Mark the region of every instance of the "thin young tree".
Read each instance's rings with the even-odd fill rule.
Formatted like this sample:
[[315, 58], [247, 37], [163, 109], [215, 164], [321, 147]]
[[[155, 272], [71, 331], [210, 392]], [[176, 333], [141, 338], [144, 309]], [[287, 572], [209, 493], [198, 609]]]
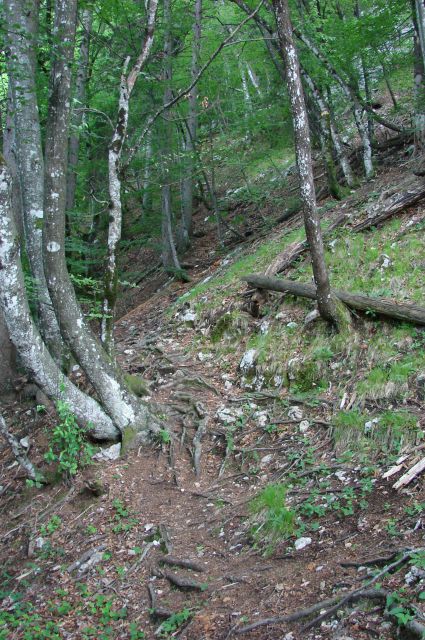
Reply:
[[[185, 241], [189, 245], [192, 234], [193, 200], [194, 186], [195, 155], [197, 138], [198, 122], [198, 87], [195, 83], [189, 92], [188, 103], [187, 129], [185, 137], [185, 151], [187, 156], [186, 160], [185, 173], [182, 183], [182, 200], [183, 222]], [[202, 0], [195, 0], [193, 32], [191, 71], [191, 81], [195, 80], [199, 72], [201, 41], [202, 15]]]
[[307, 113], [303, 91], [297, 50], [295, 46], [289, 9], [287, 0], [272, 0], [276, 19], [279, 42], [286, 69], [288, 91], [291, 105], [294, 128], [296, 159], [299, 176], [305, 228], [311, 254], [314, 278], [317, 289], [318, 308], [322, 317], [333, 324], [337, 324], [337, 311], [335, 301], [331, 293], [328, 273], [325, 261], [323, 243], [316, 201], [312, 164], [310, 136]]
[[121, 78], [117, 120], [108, 153], [109, 185], [109, 218], [108, 241], [108, 252], [105, 277], [105, 289], [102, 312], [103, 312], [101, 338], [103, 344], [109, 353], [113, 352], [115, 309], [118, 287], [118, 275], [117, 252], [122, 230], [122, 211], [120, 165], [121, 156], [127, 132], [131, 94], [142, 69], [148, 58], [152, 47], [155, 28], [156, 13], [158, 6], [158, 0], [150, 0], [147, 11], [147, 19], [146, 34], [138, 57], [131, 70], [127, 73], [130, 57], [126, 58]]

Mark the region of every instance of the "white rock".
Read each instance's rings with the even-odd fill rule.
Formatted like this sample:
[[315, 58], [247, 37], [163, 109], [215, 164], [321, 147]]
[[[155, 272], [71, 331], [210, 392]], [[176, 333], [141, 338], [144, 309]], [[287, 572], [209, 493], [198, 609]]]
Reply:
[[296, 322], [290, 321], [292, 322], [288, 322], [286, 326], [291, 329], [293, 329], [297, 327], [298, 326]]
[[315, 309], [314, 310], [307, 314], [304, 320], [304, 324], [307, 325], [314, 321], [321, 316], [320, 315], [319, 310]]
[[30, 442], [28, 437], [27, 436], [23, 438], [21, 438], [19, 442], [22, 447], [26, 449], [29, 449], [30, 445]]
[[231, 382], [228, 380], [226, 380], [224, 385], [225, 389], [226, 390], [230, 390], [233, 386], [232, 382]]
[[111, 461], [116, 460], [120, 457], [121, 449], [121, 444], [117, 443], [107, 448], [101, 450], [95, 454], [92, 458], [99, 461]]
[[293, 420], [302, 420], [303, 416], [303, 412], [299, 406], [294, 405], [294, 406], [289, 407], [288, 412], [288, 417]]
[[272, 460], [273, 458], [273, 454], [269, 454], [265, 456], [261, 459], [260, 467], [261, 466], [263, 468], [267, 466]]
[[254, 367], [257, 356], [257, 351], [254, 349], [249, 349], [243, 356], [240, 362], [239, 367], [242, 372], [247, 373]]
[[187, 310], [187, 311], [180, 315], [180, 318], [183, 322], [188, 323], [193, 323], [195, 322], [197, 317], [195, 313], [190, 310]]
[[268, 415], [266, 411], [258, 411], [253, 414], [253, 418], [255, 419], [259, 426], [263, 427], [267, 424], [268, 420]]
[[260, 325], [260, 330], [261, 334], [265, 335], [268, 333], [270, 326], [270, 322], [264, 319]]
[[239, 408], [233, 408], [221, 406], [215, 414], [219, 421], [225, 424], [231, 424], [236, 422], [238, 418], [243, 415], [243, 410]]
[[308, 420], [304, 420], [300, 422], [299, 429], [301, 433], [305, 433], [309, 430], [310, 426], [310, 424]]
[[306, 547], [312, 543], [312, 539], [309, 537], [302, 537], [296, 540], [294, 545], [296, 550], [300, 550]]
[[41, 549], [45, 546], [46, 542], [46, 540], [42, 537], [40, 536], [36, 538], [35, 542], [35, 546], [37, 549]]

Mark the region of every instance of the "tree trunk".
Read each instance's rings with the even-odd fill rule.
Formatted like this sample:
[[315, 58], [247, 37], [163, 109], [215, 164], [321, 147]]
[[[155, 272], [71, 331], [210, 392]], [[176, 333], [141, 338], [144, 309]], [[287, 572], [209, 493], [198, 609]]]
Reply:
[[23, 274], [20, 259], [20, 245], [14, 222], [11, 200], [11, 178], [5, 163], [0, 155], [0, 301], [1, 309], [8, 327], [9, 333], [19, 355], [22, 365], [29, 373], [34, 381], [49, 398], [56, 400], [61, 397], [66, 400], [81, 425], [88, 428], [92, 436], [99, 439], [117, 439], [118, 432], [112, 421], [95, 400], [86, 395], [75, 386], [63, 375], [51, 356], [32, 320], [26, 296]]
[[143, 180], [142, 187], [143, 191], [142, 202], [142, 216], [145, 216], [147, 212], [151, 211], [152, 207], [152, 191], [150, 181], [152, 166], [153, 147], [152, 144], [152, 132], [150, 131], [147, 135], [145, 150], [145, 165], [143, 175]]
[[422, 0], [411, 0], [412, 8], [412, 19], [414, 27], [413, 43], [414, 47], [414, 89], [415, 111], [415, 149], [416, 153], [420, 153], [424, 150], [425, 144], [425, 51], [423, 47], [424, 43], [424, 22], [421, 28], [420, 23], [424, 13]]
[[133, 67], [127, 77], [127, 70], [130, 58], [126, 59], [121, 79], [117, 120], [108, 153], [109, 184], [109, 196], [110, 200], [109, 211], [108, 247], [105, 281], [101, 335], [102, 342], [110, 354], [113, 350], [113, 329], [115, 317], [115, 309], [118, 286], [117, 252], [122, 230], [122, 211], [120, 165], [121, 155], [127, 132], [130, 98], [139, 74], [149, 55], [153, 41], [158, 0], [151, 0], [147, 12], [147, 27], [146, 34], [141, 51]]
[[[362, 311], [371, 312], [388, 317], [421, 325], [425, 325], [425, 308], [414, 305], [399, 304], [379, 298], [353, 294], [344, 291], [336, 290], [332, 290], [332, 294], [350, 308]], [[314, 300], [318, 300], [318, 293], [315, 285], [300, 283], [295, 281], [271, 278], [260, 275], [252, 274], [243, 278], [249, 285], [257, 288], [287, 293]]]
[[328, 274], [324, 258], [324, 251], [316, 202], [312, 165], [309, 128], [302, 86], [297, 52], [294, 43], [289, 9], [287, 0], [272, 0], [277, 23], [279, 42], [286, 69], [288, 89], [292, 112], [294, 125], [296, 158], [299, 176], [306, 234], [311, 253], [314, 279], [316, 284], [318, 305], [319, 311], [323, 318], [333, 323], [337, 322], [336, 308], [331, 294]]
[[66, 196], [66, 211], [74, 210], [77, 181], [77, 168], [79, 156], [80, 136], [80, 129], [85, 119], [84, 112], [87, 100], [87, 86], [89, 62], [89, 50], [92, 19], [92, 14], [89, 9], [85, 9], [81, 17], [82, 31], [78, 57], [74, 101], [73, 99], [74, 109], [71, 124], [71, 132], [69, 143], [68, 178]]
[[[348, 158], [345, 152], [337, 130], [333, 121], [330, 109], [326, 104], [319, 89], [310, 75], [302, 67], [301, 72], [312, 94], [313, 98], [317, 104], [322, 123], [323, 134], [328, 147], [325, 152], [328, 157], [327, 163], [332, 162], [332, 148], [329, 149], [329, 141], [331, 141], [335, 150], [336, 156], [341, 167], [345, 179], [348, 186], [352, 187], [355, 181]], [[333, 185], [330, 184], [331, 194]], [[328, 170], [332, 171], [332, 166]], [[339, 194], [339, 189], [337, 193]]]
[[[172, 221], [171, 182], [170, 173], [172, 164], [170, 160], [172, 133], [172, 125], [168, 108], [164, 113], [162, 129], [161, 154], [161, 170], [162, 174], [161, 179], [162, 183], [161, 187], [162, 201], [162, 261], [164, 269], [174, 272], [182, 273], [178, 258], [173, 234]], [[173, 99], [173, 94], [171, 85], [172, 77], [172, 48], [171, 25], [171, 7], [170, 0], [164, 0], [164, 22], [165, 26], [164, 45], [164, 93], [163, 104], [166, 105]]]
[[123, 432], [126, 428], [148, 433], [159, 427], [145, 405], [128, 391], [113, 360], [108, 356], [94, 336], [86, 322], [68, 274], [65, 256], [65, 197], [68, 153], [68, 127], [70, 112], [71, 65], [73, 58], [73, 47], [75, 34], [76, 0], [56, 0], [56, 9], [54, 23], [54, 43], [50, 85], [50, 96], [46, 137], [45, 225], [44, 230], [44, 259], [49, 289], [63, 336], [95, 389], [102, 404], [118, 429]]
[[8, 75], [13, 96], [14, 114], [16, 129], [16, 144], [23, 212], [26, 249], [36, 290], [38, 321], [42, 335], [57, 362], [61, 362], [63, 355], [63, 344], [47, 287], [42, 258], [42, 233], [44, 212], [43, 193], [44, 170], [40, 128], [35, 79], [35, 58], [37, 30], [38, 6], [31, 0], [5, 0], [5, 12], [8, 29]]
[[[194, 176], [193, 178], [195, 164], [194, 159], [195, 146], [197, 141], [198, 115], [198, 88], [196, 83], [192, 88], [189, 94], [189, 108], [187, 122], [187, 131], [185, 144], [186, 158], [185, 174], [182, 183], [182, 192], [183, 224], [186, 238], [189, 242], [192, 235], [193, 198]], [[193, 28], [192, 60], [191, 65], [191, 81], [195, 80], [199, 72], [201, 38], [202, 16], [202, 0], [195, 0], [195, 8]]]

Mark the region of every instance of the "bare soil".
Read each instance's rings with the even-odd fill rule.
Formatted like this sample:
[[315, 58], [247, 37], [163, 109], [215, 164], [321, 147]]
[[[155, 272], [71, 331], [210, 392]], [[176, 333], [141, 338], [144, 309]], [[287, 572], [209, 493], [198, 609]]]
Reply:
[[[99, 629], [101, 614], [86, 604], [98, 594], [113, 598], [115, 610], [126, 607], [126, 619], [108, 620], [110, 636], [94, 630], [92, 637], [131, 638], [129, 620], [152, 639], [161, 623], [152, 613], [152, 608], [166, 608], [170, 614], [190, 610], [190, 617], [167, 636], [190, 640], [224, 640], [235, 636], [244, 625], [269, 617], [286, 615], [364, 585], [383, 564], [369, 566], [366, 561], [391, 556], [398, 550], [424, 547], [424, 519], [412, 507], [425, 501], [423, 481], [419, 478], [401, 493], [391, 488], [395, 478], [383, 480], [379, 460], [367, 476], [364, 468], [336, 455], [327, 419], [328, 408], [335, 400], [330, 395], [317, 404], [302, 403], [303, 417], [311, 423], [306, 437], [282, 409], [285, 392], [236, 402], [245, 392], [239, 387], [227, 388], [217, 363], [188, 354], [195, 330], [166, 313], [171, 303], [198, 281], [213, 273], [221, 259], [215, 251], [214, 228], [197, 242], [191, 284], [182, 284], [157, 273], [126, 299], [121, 311], [133, 306], [117, 323], [117, 344], [120, 362], [128, 372], [141, 373], [151, 385], [151, 396], [166, 414], [175, 440], [130, 452], [117, 461], [98, 463], [79, 473], [70, 485], [59, 481], [41, 489], [28, 488], [7, 447], [0, 449], [1, 480], [0, 523], [3, 610], [13, 611], [15, 594], [34, 605], [42, 621], [53, 620], [60, 626], [60, 638], [87, 638], [87, 626]], [[294, 545], [296, 534], [266, 550], [253, 538], [250, 500], [269, 482], [290, 481], [292, 473], [306, 481], [288, 493], [288, 505], [303, 504], [314, 491], [337, 498], [365, 487], [364, 478], [369, 477], [372, 489], [346, 513], [331, 509], [317, 521], [317, 528], [305, 532], [312, 542], [298, 551]], [[385, 602], [354, 603], [310, 630], [301, 630], [306, 621], [265, 625], [240, 636], [253, 639], [396, 639], [398, 630], [383, 614]], [[16, 436], [30, 435], [32, 461], [41, 462], [46, 445], [45, 430], [55, 418], [37, 414], [32, 403], [21, 398], [8, 404], [9, 416]], [[235, 407], [251, 402], [252, 414], [235, 433], [230, 453], [225, 429], [215, 415], [220, 406]], [[198, 422], [190, 412], [191, 402], [201, 402], [208, 417], [199, 478], [194, 474], [192, 452]], [[407, 585], [404, 578], [410, 567], [408, 563], [379, 580], [381, 587], [393, 592], [402, 588], [407, 598], [416, 598], [418, 584]], [[66, 569], [88, 551], [101, 546], [104, 559], [82, 576]], [[200, 564], [204, 571], [167, 566], [160, 563], [164, 554]], [[378, 181], [380, 190], [398, 180], [404, 168], [385, 170]], [[167, 571], [198, 584], [199, 588], [178, 588], [165, 576]], [[274, 430], [266, 431], [255, 414], [267, 411], [268, 423], [278, 424]], [[61, 522], [54, 531], [45, 531], [54, 514]], [[229, 356], [229, 372], [236, 373], [239, 361]], [[23, 635], [18, 627], [9, 638], [50, 637]], [[57, 607], [65, 601], [72, 606], [61, 614]], [[365, 193], [379, 187], [377, 183], [363, 187]], [[37, 538], [42, 538], [43, 549], [33, 548]], [[148, 585], [155, 594], [156, 602], [152, 605]], [[99, 497], [93, 494], [93, 485], [101, 488]], [[91, 596], [82, 597], [85, 586]], [[199, 212], [199, 227], [204, 213]]]

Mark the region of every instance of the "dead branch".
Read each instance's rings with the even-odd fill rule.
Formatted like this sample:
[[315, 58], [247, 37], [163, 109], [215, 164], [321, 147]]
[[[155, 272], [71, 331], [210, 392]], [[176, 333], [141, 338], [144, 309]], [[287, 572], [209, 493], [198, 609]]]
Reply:
[[0, 413], [0, 434], [11, 448], [16, 460], [25, 471], [28, 477], [32, 480], [44, 481], [41, 473], [37, 471], [35, 467], [28, 457], [26, 450], [8, 429], [5, 421], [2, 415]]
[[[333, 294], [350, 308], [367, 312], [371, 312], [398, 320], [406, 321], [421, 325], [425, 325], [425, 308], [415, 305], [408, 305], [391, 301], [381, 298], [353, 294], [339, 290], [333, 290]], [[315, 285], [300, 283], [289, 280], [270, 278], [261, 275], [253, 274], [247, 276], [241, 279], [250, 285], [258, 288], [292, 294], [298, 296], [314, 300], [317, 300], [316, 289]]]
[[353, 231], [360, 232], [380, 224], [384, 221], [418, 202], [425, 197], [425, 182], [422, 178], [411, 183], [404, 191], [396, 193], [389, 197], [383, 204], [380, 202], [374, 207], [372, 207], [369, 216], [363, 221], [353, 227]]
[[195, 435], [193, 439], [193, 444], [194, 448], [193, 453], [193, 460], [195, 472], [196, 477], [199, 477], [201, 470], [202, 440], [207, 428], [208, 421], [206, 417], [199, 421], [199, 425]]
[[[308, 617], [320, 610], [338, 603], [338, 608], [341, 601], [341, 596], [336, 596], [333, 598], [324, 600], [312, 606], [285, 616], [280, 616], [272, 617], [260, 620], [254, 623], [235, 630], [236, 635], [243, 634], [263, 626], [294, 622]], [[362, 597], [368, 597], [369, 591], [359, 591], [357, 594], [357, 601], [362, 599]], [[381, 593], [380, 598], [386, 598], [388, 592], [380, 590], [372, 590], [373, 594]], [[354, 591], [349, 595], [353, 596]]]
[[394, 489], [399, 489], [406, 486], [425, 470], [425, 458], [423, 458], [418, 462], [396, 482], [393, 486]]

